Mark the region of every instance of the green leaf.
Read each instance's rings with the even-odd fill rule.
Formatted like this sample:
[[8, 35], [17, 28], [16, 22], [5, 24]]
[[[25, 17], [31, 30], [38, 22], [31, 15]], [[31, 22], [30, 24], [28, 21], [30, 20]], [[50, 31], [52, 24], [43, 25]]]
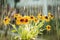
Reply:
[[12, 27], [18, 32], [17, 28], [16, 30], [16, 25], [11, 24], [9, 24], [13, 26]]
[[11, 32], [16, 32], [16, 30], [12, 30]]
[[18, 37], [19, 36], [15, 36], [14, 39], [17, 39]]
[[43, 34], [41, 31], [39, 34]]
[[41, 22], [37, 25], [40, 29], [42, 26], [43, 26], [45, 21], [43, 21]]
[[16, 26], [14, 25], [11, 26], [15, 29], [16, 29]]

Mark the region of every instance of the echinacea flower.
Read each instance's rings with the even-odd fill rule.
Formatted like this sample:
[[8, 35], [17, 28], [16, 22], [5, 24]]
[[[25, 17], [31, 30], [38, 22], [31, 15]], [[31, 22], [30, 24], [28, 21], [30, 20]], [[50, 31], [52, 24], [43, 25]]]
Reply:
[[52, 19], [55, 17], [50, 13], [48, 13], [49, 18]]
[[37, 17], [36, 19], [35, 17], [34, 22], [37, 23], [38, 21]]
[[30, 20], [30, 16], [24, 16], [24, 18], [26, 18]]
[[7, 25], [9, 24], [10, 20], [10, 18], [6, 17], [5, 17], [3, 21], [4, 24]]
[[26, 24], [30, 21], [29, 20], [27, 17], [20, 17], [22, 18], [18, 18], [17, 17], [16, 24], [20, 25], [21, 24]]
[[45, 20], [45, 16], [43, 16], [45, 15], [41, 16], [41, 20]]
[[19, 19], [23, 17], [22, 16], [18, 16], [16, 20], [21, 20]]
[[42, 16], [42, 13], [38, 13], [38, 16]]
[[19, 14], [14, 14], [13, 16], [16, 20], [17, 18], [18, 17], [23, 17]]
[[24, 24], [24, 19], [22, 17], [20, 20], [16, 20], [16, 25]]
[[50, 20], [48, 16], [45, 16], [45, 21], [47, 22], [51, 21]]
[[28, 18], [24, 18], [24, 22], [25, 24], [29, 23], [29, 19]]
[[24, 21], [23, 17], [22, 19], [21, 17], [20, 22], [22, 22], [23, 24]]
[[16, 25], [20, 25], [21, 24], [19, 20], [16, 20]]
[[50, 13], [49, 11], [48, 16], [52, 14]]
[[36, 18], [33, 16], [34, 15], [30, 16], [30, 20], [34, 20]]
[[51, 19], [55, 18], [54, 17], [51, 13]]
[[24, 18], [22, 17], [17, 17], [16, 21], [16, 25], [20, 25], [23, 20], [20, 18]]
[[50, 31], [51, 30], [51, 26], [49, 25], [47, 25], [46, 28], [47, 31]]
[[41, 20], [42, 18], [42, 14], [38, 14], [37, 17], [37, 18]]

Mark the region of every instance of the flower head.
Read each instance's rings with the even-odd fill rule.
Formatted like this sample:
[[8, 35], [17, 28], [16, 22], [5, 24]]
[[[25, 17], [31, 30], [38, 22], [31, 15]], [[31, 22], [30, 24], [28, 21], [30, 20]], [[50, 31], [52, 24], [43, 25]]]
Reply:
[[48, 16], [45, 16], [45, 21], [47, 22], [51, 21], [50, 20]]
[[26, 18], [30, 20], [30, 16], [24, 16], [24, 18]]
[[24, 22], [26, 25], [29, 21], [29, 19], [25, 18], [24, 17]]
[[47, 25], [46, 28], [47, 31], [50, 31], [51, 30], [51, 26], [49, 25]]
[[34, 20], [36, 18], [33, 16], [34, 15], [30, 16], [30, 20]]
[[51, 19], [55, 18], [54, 17], [51, 13]]
[[16, 20], [16, 25], [20, 25], [20, 23], [21, 25], [20, 20]]
[[12, 16], [16, 19], [22, 17], [20, 14], [15, 14]]
[[52, 19], [54, 18], [53, 14], [49, 13], [48, 14], [49, 18]]
[[36, 17], [34, 20], [35, 23], [39, 21], [38, 20]]
[[6, 25], [8, 25], [10, 21], [10, 18], [9, 20], [8, 16], [4, 18], [3, 23]]
[[38, 14], [37, 17], [37, 18], [41, 20], [42, 18], [42, 14]]
[[44, 14], [41, 18], [41, 20], [45, 20], [45, 17]]
[[16, 19], [16, 23], [17, 25], [24, 24], [24, 18], [23, 17], [17, 20]]

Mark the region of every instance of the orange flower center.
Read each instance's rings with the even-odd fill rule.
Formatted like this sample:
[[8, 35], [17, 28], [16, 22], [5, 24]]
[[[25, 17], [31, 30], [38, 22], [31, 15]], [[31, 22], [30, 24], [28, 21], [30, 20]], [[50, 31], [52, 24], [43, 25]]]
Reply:
[[4, 20], [7, 21], [7, 19]]
[[50, 16], [53, 17], [53, 15]]
[[33, 17], [30, 18], [33, 19]]
[[45, 18], [48, 19], [47, 15]]
[[49, 25], [48, 28], [49, 29], [50, 29]]
[[17, 19], [15, 16], [15, 21]]
[[24, 22], [24, 19], [20, 19], [20, 22]]
[[37, 19], [34, 20], [37, 21]]
[[25, 22], [28, 22], [28, 19], [25, 19]]

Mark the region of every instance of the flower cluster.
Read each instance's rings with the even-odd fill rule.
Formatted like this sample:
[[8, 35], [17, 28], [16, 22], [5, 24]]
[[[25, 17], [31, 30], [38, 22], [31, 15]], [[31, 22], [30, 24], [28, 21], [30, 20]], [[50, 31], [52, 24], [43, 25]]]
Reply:
[[[38, 14], [35, 18], [33, 15], [29, 16], [23, 16], [19, 14], [14, 14], [12, 19], [15, 19], [15, 23], [18, 25], [22, 24], [26, 24], [30, 22], [28, 21], [32, 21], [37, 22], [40, 20], [41, 21], [46, 20], [44, 21], [48, 22], [55, 17], [50, 13], [49, 12], [48, 16], [45, 16], [41, 14]], [[10, 19], [8, 16], [6, 17], [5, 17], [3, 21], [5, 25], [9, 24], [11, 20]]]
[[[19, 14], [14, 14], [12, 17], [12, 18], [7, 16], [8, 17], [5, 17], [3, 21], [4, 25], [9, 25], [7, 24], [13, 25], [11, 26], [15, 29], [11, 31], [13, 32], [17, 32], [19, 34], [18, 38], [27, 39], [28, 39], [28, 40], [37, 36], [40, 30], [43, 26], [45, 22], [48, 22], [54, 18], [54, 16], [50, 13], [49, 12], [48, 16], [45, 16], [41, 14], [39, 14], [36, 16], [30, 15], [32, 16], [25, 16], [27, 15], [23, 16]], [[50, 31], [51, 30], [51, 26], [49, 25], [47, 25], [46, 28], [42, 29], [44, 31], [45, 30]], [[12, 19], [15, 19], [13, 21], [14, 23], [13, 24], [11, 23]], [[19, 28], [16, 27], [19, 26]]]

